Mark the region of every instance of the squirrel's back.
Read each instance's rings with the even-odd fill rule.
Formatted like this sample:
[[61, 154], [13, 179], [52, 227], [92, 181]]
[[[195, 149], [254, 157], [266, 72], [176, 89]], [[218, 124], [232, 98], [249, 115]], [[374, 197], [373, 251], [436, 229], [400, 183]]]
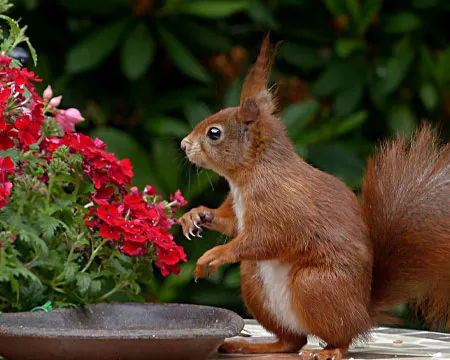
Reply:
[[427, 124], [417, 130], [411, 143], [399, 137], [380, 146], [375, 156], [369, 161], [363, 185], [363, 210], [374, 248], [374, 259], [372, 293], [372, 308], [379, 319], [393, 306], [411, 301], [415, 302], [417, 309], [429, 325], [450, 325], [450, 145], [439, 146], [435, 131]]

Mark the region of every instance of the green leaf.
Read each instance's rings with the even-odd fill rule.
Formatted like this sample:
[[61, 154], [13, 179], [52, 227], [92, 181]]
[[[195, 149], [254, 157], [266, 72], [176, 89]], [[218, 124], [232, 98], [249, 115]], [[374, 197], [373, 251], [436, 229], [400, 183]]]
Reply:
[[71, 262], [67, 262], [64, 268], [64, 278], [67, 282], [71, 282], [75, 280], [76, 279], [76, 275], [79, 270], [79, 265], [75, 263]]
[[321, 67], [324, 63], [324, 59], [320, 56], [317, 50], [311, 47], [304, 46], [300, 45], [287, 41], [280, 46], [279, 53], [280, 58], [282, 58], [287, 62], [302, 69], [307, 71]]
[[181, 11], [187, 14], [189, 14], [210, 19], [220, 19], [234, 14], [240, 12], [245, 11], [249, 6], [249, 0], [220, 1], [200, 0], [196, 1], [184, 2]]
[[436, 64], [434, 60], [432, 55], [426, 46], [421, 46], [420, 53], [420, 71], [421, 75], [424, 79], [428, 79], [435, 78]]
[[412, 6], [419, 9], [433, 8], [437, 6], [441, 3], [441, 0], [412, 0]]
[[376, 83], [374, 92], [376, 93], [379, 98], [381, 98], [389, 94], [395, 90], [399, 85], [402, 81], [406, 75], [409, 68], [415, 56], [413, 50], [405, 52], [395, 55], [389, 59], [383, 72], [381, 79]]
[[365, 0], [363, 6], [363, 11], [362, 18], [360, 23], [362, 32], [364, 33], [367, 29], [376, 14], [378, 14], [381, 9], [382, 4], [382, 0]]
[[122, 70], [127, 77], [133, 80], [138, 78], [144, 74], [150, 66], [154, 56], [154, 42], [148, 27], [143, 23], [139, 23], [127, 36], [121, 49], [121, 60]]
[[185, 21], [183, 24], [185, 33], [196, 34], [196, 36], [191, 38], [190, 40], [197, 43], [201, 46], [211, 51], [229, 52], [232, 46], [230, 41], [227, 36], [222, 34], [219, 30], [212, 26], [208, 26], [208, 27], [193, 21]]
[[19, 160], [19, 153], [17, 149], [13, 148], [5, 150], [0, 150], [0, 157], [4, 158], [8, 156], [10, 157], [12, 161], [16, 164]]
[[337, 55], [342, 58], [345, 58], [352, 54], [356, 51], [362, 48], [362, 44], [361, 40], [357, 39], [349, 39], [341, 38], [343, 39], [338, 39], [335, 43], [335, 50]]
[[312, 131], [305, 134], [301, 139], [301, 143], [305, 145], [310, 144], [314, 144], [332, 139], [345, 134], [352, 131], [363, 124], [367, 118], [367, 111], [360, 111], [356, 113], [351, 115], [344, 119], [336, 118], [331, 121]]
[[403, 12], [396, 14], [390, 15], [386, 20], [384, 27], [384, 31], [388, 33], [395, 34], [401, 34], [411, 32], [418, 29], [422, 26], [422, 22], [420, 17], [414, 13], [408, 12]]
[[54, 235], [59, 226], [61, 225], [61, 221], [51, 216], [45, 215], [44, 216], [43, 214], [39, 216], [39, 225], [42, 231], [42, 236], [44, 240], [50, 240]]
[[415, 114], [409, 106], [402, 104], [403, 105], [398, 105], [391, 108], [387, 115], [388, 126], [392, 133], [396, 134], [400, 133], [408, 136], [412, 134], [415, 129], [417, 125], [417, 120]]
[[211, 115], [212, 113], [206, 103], [199, 101], [195, 101], [197, 102], [192, 102], [186, 105], [184, 109], [184, 113], [189, 123], [192, 127], [194, 127], [200, 122]]
[[345, 0], [345, 3], [349, 13], [358, 24], [361, 18], [361, 11], [360, 6], [358, 0]]
[[359, 158], [339, 144], [321, 144], [310, 147], [308, 155], [308, 160], [321, 169], [336, 176], [345, 182], [350, 186], [358, 186], [363, 176], [364, 164]]
[[449, 47], [437, 57], [437, 59], [435, 71], [435, 76], [437, 81], [441, 86], [445, 83], [450, 80], [450, 47]]
[[102, 286], [102, 282], [99, 280], [92, 280], [89, 287], [89, 293], [94, 296], [100, 293], [101, 291]]
[[314, 100], [308, 100], [301, 102], [290, 105], [283, 110], [281, 117], [288, 131], [289, 136], [293, 139], [299, 136], [313, 116], [318, 112], [319, 108], [319, 104]]
[[179, 186], [181, 151], [175, 146], [173, 142], [170, 142], [164, 139], [154, 139], [152, 142], [152, 153], [155, 166], [155, 171], [160, 179], [160, 183], [164, 185], [164, 190], [167, 192], [174, 192]]
[[330, 96], [338, 90], [362, 81], [365, 74], [363, 64], [360, 63], [358, 59], [350, 61], [341, 61], [333, 64], [323, 72], [313, 85], [311, 90], [316, 94], [323, 97]]
[[90, 286], [91, 282], [91, 278], [89, 274], [84, 272], [81, 272], [76, 274], [76, 282], [78, 290], [82, 293], [83, 293], [87, 292]]
[[344, 0], [325, 0], [322, 2], [324, 2], [328, 10], [336, 17], [345, 14], [345, 4]]
[[108, 151], [114, 153], [118, 159], [129, 158], [133, 166], [133, 170], [134, 176], [132, 180], [135, 185], [141, 188], [148, 184], [153, 184], [157, 189], [160, 188], [157, 177], [151, 167], [150, 157], [147, 151], [137, 142], [133, 136], [118, 129], [107, 127], [100, 127], [90, 132], [90, 136], [99, 138], [105, 142], [108, 146]]
[[339, 92], [334, 101], [334, 110], [337, 116], [344, 116], [348, 115], [354, 111], [360, 103], [362, 99], [363, 93], [363, 85], [360, 83], [358, 83]]
[[237, 78], [232, 84], [225, 95], [224, 103], [224, 107], [234, 107], [239, 106], [240, 102], [240, 97], [243, 81], [241, 78]]
[[248, 11], [250, 16], [256, 23], [260, 23], [265, 25], [272, 29], [277, 29], [277, 23], [271, 11], [265, 5], [261, 0], [250, 0], [250, 5]]
[[102, 63], [113, 51], [116, 47], [129, 22], [129, 19], [124, 19], [96, 30], [92, 32], [85, 38], [79, 42], [68, 52], [66, 64], [66, 68], [69, 73], [78, 73], [93, 69]]
[[145, 127], [148, 132], [155, 135], [163, 137], [173, 137], [182, 138], [186, 136], [191, 130], [191, 129], [186, 123], [181, 120], [171, 117], [161, 115], [159, 116], [155, 116], [147, 120]]
[[176, 67], [184, 73], [192, 78], [205, 83], [210, 82], [211, 80], [210, 76], [205, 70], [198, 62], [194, 56], [179, 40], [166, 30], [160, 26], [158, 29], [160, 34], [161, 40], [166, 50], [168, 56], [173, 62]]
[[34, 65], [36, 66], [37, 64], [38, 59], [37, 54], [35, 49], [32, 45], [29, 39], [27, 38], [25, 41], [29, 49]]
[[432, 111], [436, 109], [437, 106], [439, 101], [439, 97], [438, 93], [436, 89], [433, 85], [429, 83], [426, 83], [421, 85], [419, 93], [422, 101], [424, 105], [427, 109], [428, 111]]

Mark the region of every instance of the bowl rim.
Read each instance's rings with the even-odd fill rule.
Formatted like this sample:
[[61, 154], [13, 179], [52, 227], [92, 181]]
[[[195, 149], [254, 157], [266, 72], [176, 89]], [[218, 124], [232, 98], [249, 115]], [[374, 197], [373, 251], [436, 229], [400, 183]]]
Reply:
[[[57, 338], [61, 340], [67, 339], [86, 340], [148, 340], [201, 339], [216, 339], [237, 336], [244, 327], [244, 320], [237, 314], [230, 310], [212, 306], [176, 303], [137, 303], [123, 302], [121, 303], [102, 303], [89, 305], [84, 308], [65, 308], [52, 310], [48, 312], [26, 312], [4, 313], [0, 314], [0, 339], [15, 337], [26, 338], [53, 339]], [[107, 329], [82, 329], [50, 328], [31, 326], [14, 327], [1, 320], [4, 319], [18, 317], [25, 318], [39, 318], [53, 312], [76, 312], [84, 310], [89, 311], [89, 308], [116, 307], [119, 306], [148, 307], [156, 306], [165, 308], [176, 307], [180, 307], [212, 310], [227, 316], [229, 319], [228, 323], [222, 329], [212, 329], [202, 328], [196, 329], [192, 328], [168, 330], [168, 329], [155, 330], [149, 329], [133, 329], [129, 330]]]

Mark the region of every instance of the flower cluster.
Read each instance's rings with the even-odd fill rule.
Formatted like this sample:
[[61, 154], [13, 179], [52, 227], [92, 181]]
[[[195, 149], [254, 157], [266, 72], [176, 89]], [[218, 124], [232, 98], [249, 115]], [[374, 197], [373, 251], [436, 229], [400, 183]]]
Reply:
[[0, 150], [6, 150], [15, 147], [22, 150], [27, 150], [31, 144], [36, 143], [41, 135], [41, 127], [44, 122], [43, 101], [37, 94], [32, 81], [42, 81], [25, 68], [11, 67], [11, 58], [4, 55], [0, 55]]
[[114, 154], [106, 152], [106, 145], [99, 139], [94, 139], [79, 133], [67, 133], [63, 138], [51, 137], [46, 138], [42, 147], [47, 151], [51, 152], [64, 145], [69, 147], [72, 153], [79, 153], [83, 154], [82, 169], [94, 184], [95, 190], [92, 195], [92, 202], [88, 204], [89, 211], [85, 218], [86, 225], [100, 234], [106, 240], [111, 240], [117, 242], [117, 248], [122, 252], [131, 256], [142, 255], [150, 248], [156, 250], [157, 259], [154, 264], [160, 268], [163, 275], [179, 272], [179, 268], [175, 265], [181, 261], [186, 261], [186, 256], [182, 247], [177, 245], [168, 231], [176, 220], [167, 216], [168, 208], [172, 214], [187, 203], [178, 189], [170, 198], [171, 202], [167, 204], [157, 202], [156, 189], [149, 184], [141, 194], [136, 187], [127, 188], [133, 175], [131, 163], [128, 159], [118, 160]]
[[[43, 98], [37, 95], [33, 83], [40, 80], [30, 71], [11, 66], [11, 58], [0, 54], [0, 150], [17, 149], [19, 161], [15, 164], [10, 157], [0, 157], [0, 209], [6, 206], [14, 188], [14, 174], [18, 175], [26, 172], [27, 156], [38, 158], [43, 168], [34, 180], [49, 187], [54, 186], [52, 180], [52, 169], [59, 165], [66, 177], [62, 186], [72, 185], [73, 189], [82, 182], [91, 182], [93, 190], [86, 196], [80, 199], [83, 211], [80, 215], [84, 221], [87, 230], [92, 236], [97, 237], [102, 245], [112, 245], [122, 253], [131, 256], [139, 256], [150, 254], [156, 257], [154, 262], [164, 276], [179, 272], [178, 262], [187, 260], [183, 248], [175, 243], [173, 237], [168, 231], [176, 221], [172, 216], [180, 207], [187, 204], [179, 190], [170, 198], [170, 202], [161, 201], [154, 188], [149, 185], [141, 193], [136, 187], [132, 187], [133, 170], [129, 159], [120, 160], [106, 150], [106, 144], [102, 141], [74, 131], [76, 124], [84, 119], [76, 108], [58, 109], [62, 96], [54, 96], [50, 85], [44, 90]], [[56, 156], [56, 150], [67, 149], [67, 156], [81, 156], [79, 169], [63, 163], [66, 159]], [[46, 131], [59, 126], [59, 131]], [[47, 201], [51, 201], [51, 194], [47, 194]]]

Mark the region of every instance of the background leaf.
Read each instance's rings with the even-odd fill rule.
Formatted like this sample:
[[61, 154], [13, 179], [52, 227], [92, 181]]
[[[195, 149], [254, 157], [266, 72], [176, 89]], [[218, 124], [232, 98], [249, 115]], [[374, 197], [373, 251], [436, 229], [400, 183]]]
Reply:
[[151, 64], [154, 54], [154, 42], [148, 28], [145, 24], [140, 23], [128, 34], [121, 49], [121, 58], [122, 70], [129, 79], [136, 79], [143, 75]]
[[173, 35], [163, 28], [159, 28], [161, 39], [164, 45], [168, 55], [173, 62], [182, 72], [191, 77], [199, 81], [204, 82], [208, 82], [211, 80], [209, 75], [198, 62], [188, 49], [184, 47], [182, 43], [175, 37]]
[[128, 19], [124, 19], [96, 30], [75, 45], [67, 54], [67, 63], [66, 68], [69, 73], [77, 73], [89, 70], [99, 65], [107, 56], [111, 54], [114, 49], [117, 45], [128, 23]]

